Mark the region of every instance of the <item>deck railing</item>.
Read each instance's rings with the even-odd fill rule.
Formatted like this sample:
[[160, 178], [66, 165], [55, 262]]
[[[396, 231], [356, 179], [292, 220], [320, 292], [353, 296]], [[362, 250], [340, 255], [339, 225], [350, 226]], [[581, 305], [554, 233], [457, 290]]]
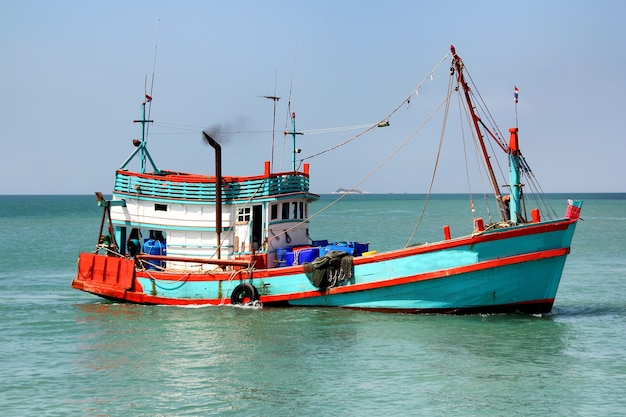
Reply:
[[[114, 192], [150, 197], [195, 200], [211, 200], [216, 198], [214, 177], [190, 176], [175, 177], [172, 175], [151, 175], [131, 173], [126, 171], [117, 171]], [[248, 199], [254, 197], [264, 197], [297, 193], [308, 193], [309, 187], [309, 176], [302, 173], [284, 173], [261, 177], [224, 177], [223, 182], [222, 199], [227, 200]]]

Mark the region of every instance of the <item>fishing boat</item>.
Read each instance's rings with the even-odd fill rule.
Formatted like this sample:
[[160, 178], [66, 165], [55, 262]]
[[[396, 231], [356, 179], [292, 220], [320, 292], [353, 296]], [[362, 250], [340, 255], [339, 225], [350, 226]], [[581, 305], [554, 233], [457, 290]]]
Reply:
[[[442, 224], [440, 241], [419, 244], [411, 243], [393, 250], [375, 251], [376, 242], [314, 240], [314, 218], [309, 207], [321, 197], [310, 191], [310, 163], [297, 164], [295, 114], [291, 115], [292, 130], [284, 133], [293, 138], [291, 171], [275, 172], [271, 162], [265, 162], [261, 174], [254, 176], [222, 176], [221, 145], [207, 131], [202, 133], [215, 152], [215, 173], [211, 175], [159, 170], [148, 150], [146, 136], [148, 94], [142, 104], [141, 140], [134, 140], [135, 149], [115, 174], [115, 184], [110, 199], [96, 192], [97, 202], [103, 211], [95, 250], [81, 253], [72, 287], [113, 301], [155, 305], [225, 305], [337, 307], [389, 312], [460, 314], [491, 313], [548, 313], [552, 309], [583, 201], [563, 201], [564, 216], [536, 207], [528, 207], [535, 192], [526, 192], [524, 186], [537, 182], [519, 147], [518, 128], [510, 128], [508, 141], [503, 140], [497, 128], [488, 127], [489, 113], [480, 114], [474, 88], [463, 61], [452, 47], [444, 62], [451, 58], [449, 86], [446, 98], [459, 97], [491, 187], [488, 196], [496, 208], [494, 218], [473, 217], [470, 234], [454, 237], [446, 224]], [[489, 154], [487, 143], [496, 145], [509, 167], [508, 183], [500, 187], [492, 164], [496, 157]], [[366, 130], [390, 125], [387, 116]], [[129, 170], [130, 161], [139, 158], [139, 171]], [[419, 85], [403, 103], [419, 92]]]

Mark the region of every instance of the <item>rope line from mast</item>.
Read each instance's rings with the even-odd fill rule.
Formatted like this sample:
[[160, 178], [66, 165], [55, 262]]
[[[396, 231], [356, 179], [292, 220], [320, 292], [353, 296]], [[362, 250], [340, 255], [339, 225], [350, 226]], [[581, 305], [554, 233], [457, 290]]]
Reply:
[[420, 226], [424, 216], [430, 197], [432, 193], [432, 189], [434, 184], [441, 153], [449, 111], [450, 103], [450, 98], [452, 93], [453, 77], [449, 77], [448, 90], [445, 102], [445, 107], [439, 141], [435, 162], [428, 190], [425, 201], [413, 231], [405, 246], [406, 248], [410, 245]]
[[[403, 148], [421, 131], [439, 111], [449, 100], [451, 93], [449, 92], [448, 94], [428, 117], [424, 120], [420, 126], [416, 129], [390, 154], [377, 166], [364, 177], [351, 187], [350, 190], [354, 190], [383, 167]], [[316, 217], [324, 212], [350, 194], [348, 193], [342, 193], [340, 196], [312, 215], [308, 217], [307, 221]], [[300, 223], [287, 230], [288, 231], [296, 227], [297, 227]]]
[[[385, 117], [380, 120], [383, 121], [387, 121], [401, 108], [406, 104], [409, 103], [413, 95], [417, 93], [422, 86], [427, 80], [431, 80], [433, 75], [441, 65], [441, 64], [447, 60], [449, 54], [447, 53], [439, 62], [418, 85], [417, 87], [413, 89], [409, 95], [403, 100]], [[300, 162], [302, 162], [314, 158], [343, 146], [362, 136], [378, 127], [378, 122], [372, 125], [367, 125], [369, 127], [363, 131], [340, 143], [327, 149], [301, 159]]]

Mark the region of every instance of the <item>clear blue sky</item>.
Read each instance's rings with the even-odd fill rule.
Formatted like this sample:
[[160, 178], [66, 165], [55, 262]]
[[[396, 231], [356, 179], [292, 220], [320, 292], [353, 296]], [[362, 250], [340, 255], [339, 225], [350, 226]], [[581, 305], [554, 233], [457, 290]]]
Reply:
[[[520, 87], [519, 122], [522, 148], [545, 192], [626, 192], [623, 163], [626, 147], [622, 126], [626, 108], [622, 95], [624, 90], [626, 2], [622, 1], [358, 1], [68, 1], [1, 0], [0, 5], [0, 139], [2, 145], [0, 194], [83, 194], [112, 191], [114, 172], [132, 151], [131, 139], [139, 137], [139, 127], [131, 122], [139, 117], [145, 79], [152, 77], [157, 27], [159, 35], [151, 117], [159, 123], [151, 127], [150, 149], [159, 168], [213, 174], [213, 150], [202, 144], [200, 129], [221, 124], [223, 131], [241, 131], [222, 139], [225, 175], [261, 173], [271, 150], [272, 103], [258, 96], [276, 94], [282, 98], [278, 104], [277, 131], [284, 131], [290, 90], [293, 110], [297, 113], [297, 129], [303, 131], [374, 123], [385, 116], [410, 93], [454, 44], [505, 133], [515, 122], [512, 94], [513, 85]], [[312, 191], [322, 194], [353, 185], [406, 137], [407, 130], [393, 129], [388, 130], [324, 160], [320, 157], [311, 161]], [[360, 187], [373, 192], [426, 192], [423, 185], [417, 186], [411, 168], [421, 163], [419, 150], [404, 150], [395, 162]], [[350, 130], [330, 135], [307, 135], [297, 138], [305, 156], [356, 134]], [[442, 178], [435, 191], [460, 193], [465, 189], [453, 184], [459, 169]], [[415, 127], [424, 116], [418, 104], [407, 110]], [[277, 168], [284, 135], [276, 134]], [[447, 78], [447, 61], [437, 77]], [[288, 152], [282, 166], [289, 168]]]

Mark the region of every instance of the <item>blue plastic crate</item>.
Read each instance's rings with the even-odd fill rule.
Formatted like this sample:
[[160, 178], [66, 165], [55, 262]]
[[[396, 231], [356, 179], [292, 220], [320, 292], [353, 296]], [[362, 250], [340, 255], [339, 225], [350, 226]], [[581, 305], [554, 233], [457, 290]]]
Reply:
[[322, 250], [320, 250], [320, 256], [322, 256], [328, 253], [328, 252], [336, 250], [337, 251], [341, 251], [346, 252], [351, 255], [355, 254], [354, 253], [354, 248], [350, 247], [346, 245], [329, 245], [324, 248], [323, 249], [323, 253], [322, 255]]
[[354, 256], [361, 256], [364, 252], [368, 252], [369, 250], [369, 242], [364, 243], [358, 242], [350, 242], [350, 247], [351, 245], [354, 249]]

